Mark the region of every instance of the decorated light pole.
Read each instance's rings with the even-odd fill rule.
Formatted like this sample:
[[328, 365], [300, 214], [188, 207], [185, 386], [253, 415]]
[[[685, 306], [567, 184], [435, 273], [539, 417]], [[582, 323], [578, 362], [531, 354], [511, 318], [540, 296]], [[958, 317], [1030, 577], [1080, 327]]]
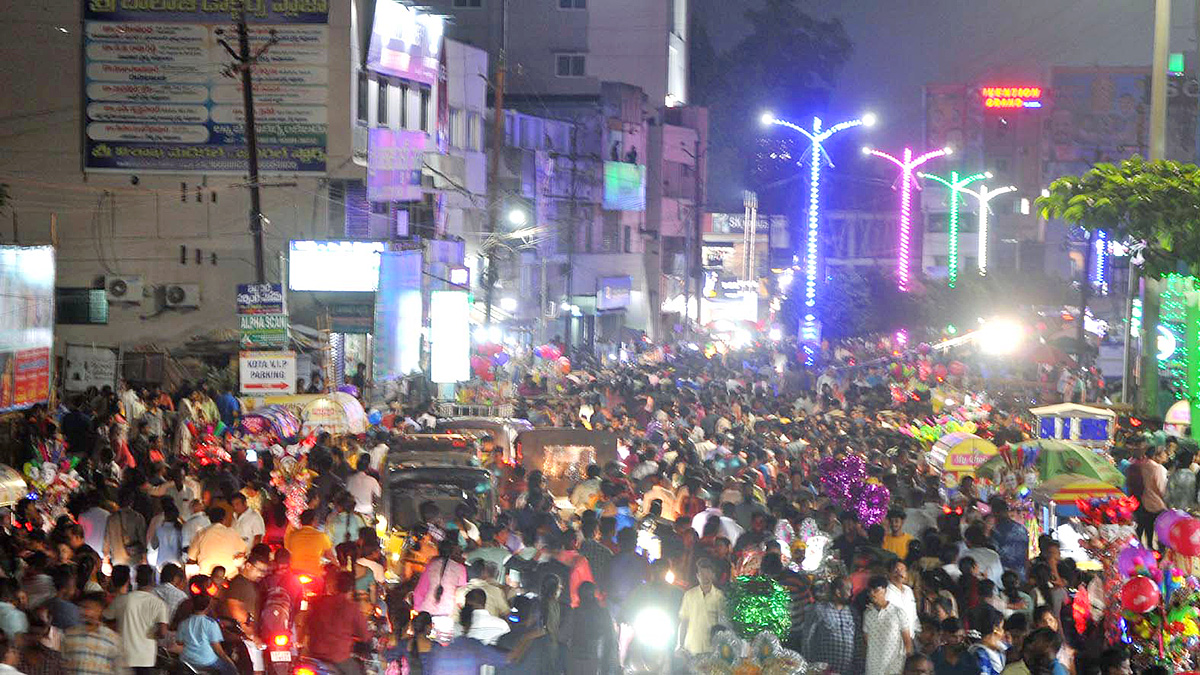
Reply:
[[961, 190], [974, 181], [992, 177], [991, 172], [982, 172], [973, 174], [960, 178], [958, 172], [951, 172], [948, 180], [937, 175], [926, 173], [917, 173], [920, 177], [933, 180], [941, 184], [950, 190], [949, 218], [947, 274], [949, 287], [953, 289], [956, 285], [958, 270], [958, 194]]
[[905, 148], [901, 159], [884, 152], [864, 146], [863, 153], [889, 160], [901, 170], [901, 201], [899, 243], [897, 261], [897, 287], [903, 292], [908, 292], [910, 279], [909, 264], [911, 241], [911, 194], [915, 169], [932, 159], [952, 154], [952, 149], [948, 147], [928, 152], [914, 158], [911, 148]]
[[846, 121], [824, 129], [820, 117], [814, 117], [811, 131], [788, 121], [775, 118], [771, 113], [764, 113], [761, 120], [764, 125], [778, 125], [797, 131], [810, 140], [809, 157], [809, 196], [805, 258], [805, 315], [801, 324], [801, 341], [814, 343], [818, 338], [816, 329], [815, 308], [819, 227], [820, 173], [822, 154], [829, 165], [833, 164], [822, 144], [837, 132], [860, 126], [873, 126], [876, 121], [875, 115], [868, 113], [857, 119]]
[[994, 198], [1017, 190], [1015, 186], [1007, 186], [992, 190], [985, 185], [980, 185], [978, 192], [962, 187], [961, 192], [974, 196], [979, 203], [978, 252], [977, 266], [980, 276], [985, 276], [987, 271], [988, 237], [989, 202]]

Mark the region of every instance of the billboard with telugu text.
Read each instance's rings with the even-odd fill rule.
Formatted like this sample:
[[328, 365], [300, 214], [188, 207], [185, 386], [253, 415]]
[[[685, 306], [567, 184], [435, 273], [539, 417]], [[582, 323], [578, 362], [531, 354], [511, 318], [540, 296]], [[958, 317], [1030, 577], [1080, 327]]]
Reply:
[[0, 318], [0, 389], [0, 411], [23, 408], [49, 400], [50, 352], [53, 342], [54, 308], [55, 254], [53, 247], [0, 246]]
[[[236, 21], [241, 3], [183, 0], [167, 3], [131, 2], [127, 0], [84, 0], [84, 168], [88, 171], [136, 172], [245, 173], [247, 158], [241, 79], [227, 67], [234, 61], [220, 40], [237, 49]], [[260, 171], [278, 173], [325, 173], [326, 149], [328, 61], [328, 0], [247, 0], [251, 53], [255, 53], [274, 35], [276, 42], [260, 56], [253, 70]]]

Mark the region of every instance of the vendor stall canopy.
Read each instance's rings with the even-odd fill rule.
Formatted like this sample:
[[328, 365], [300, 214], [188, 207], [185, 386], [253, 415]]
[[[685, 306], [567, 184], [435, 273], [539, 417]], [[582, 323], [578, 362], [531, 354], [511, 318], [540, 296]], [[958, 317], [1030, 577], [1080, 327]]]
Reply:
[[928, 461], [931, 467], [940, 472], [954, 474], [956, 478], [966, 475], [975, 474], [975, 469], [997, 454], [997, 448], [993, 443], [974, 434], [963, 432], [954, 432], [943, 436], [933, 445], [928, 454]]
[[1102, 408], [1071, 403], [1064, 403], [1030, 409], [1030, 412], [1038, 418], [1037, 431], [1039, 438], [1065, 440], [1092, 447], [1106, 447], [1112, 443], [1117, 415], [1114, 411]]

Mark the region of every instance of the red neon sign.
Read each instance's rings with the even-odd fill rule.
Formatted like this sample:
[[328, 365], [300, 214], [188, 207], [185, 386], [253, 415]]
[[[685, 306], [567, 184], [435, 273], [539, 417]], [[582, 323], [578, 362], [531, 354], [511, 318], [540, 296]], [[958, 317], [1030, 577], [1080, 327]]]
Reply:
[[1043, 90], [1039, 87], [982, 87], [981, 92], [984, 108], [995, 109], [1037, 108], [1042, 107], [1042, 99]]

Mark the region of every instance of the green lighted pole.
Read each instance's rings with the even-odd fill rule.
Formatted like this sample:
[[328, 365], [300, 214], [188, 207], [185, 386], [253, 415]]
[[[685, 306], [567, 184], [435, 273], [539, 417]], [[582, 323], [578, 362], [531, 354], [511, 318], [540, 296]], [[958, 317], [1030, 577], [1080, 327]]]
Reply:
[[[1189, 403], [1190, 419], [1200, 421], [1200, 332], [1200, 292], [1194, 291], [1184, 292], [1185, 312], [1185, 343], [1187, 352], [1186, 375], [1186, 393]], [[1200, 424], [1192, 423], [1190, 427], [1189, 436], [1194, 439], [1200, 437]]]
[[950, 190], [948, 249], [948, 286], [953, 289], [956, 285], [958, 269], [958, 238], [959, 233], [958, 224], [958, 195], [961, 190], [974, 181], [992, 177], [991, 172], [981, 172], [960, 178], [958, 173], [951, 171], [949, 180], [936, 175], [927, 173], [918, 173], [919, 177], [934, 180]]

